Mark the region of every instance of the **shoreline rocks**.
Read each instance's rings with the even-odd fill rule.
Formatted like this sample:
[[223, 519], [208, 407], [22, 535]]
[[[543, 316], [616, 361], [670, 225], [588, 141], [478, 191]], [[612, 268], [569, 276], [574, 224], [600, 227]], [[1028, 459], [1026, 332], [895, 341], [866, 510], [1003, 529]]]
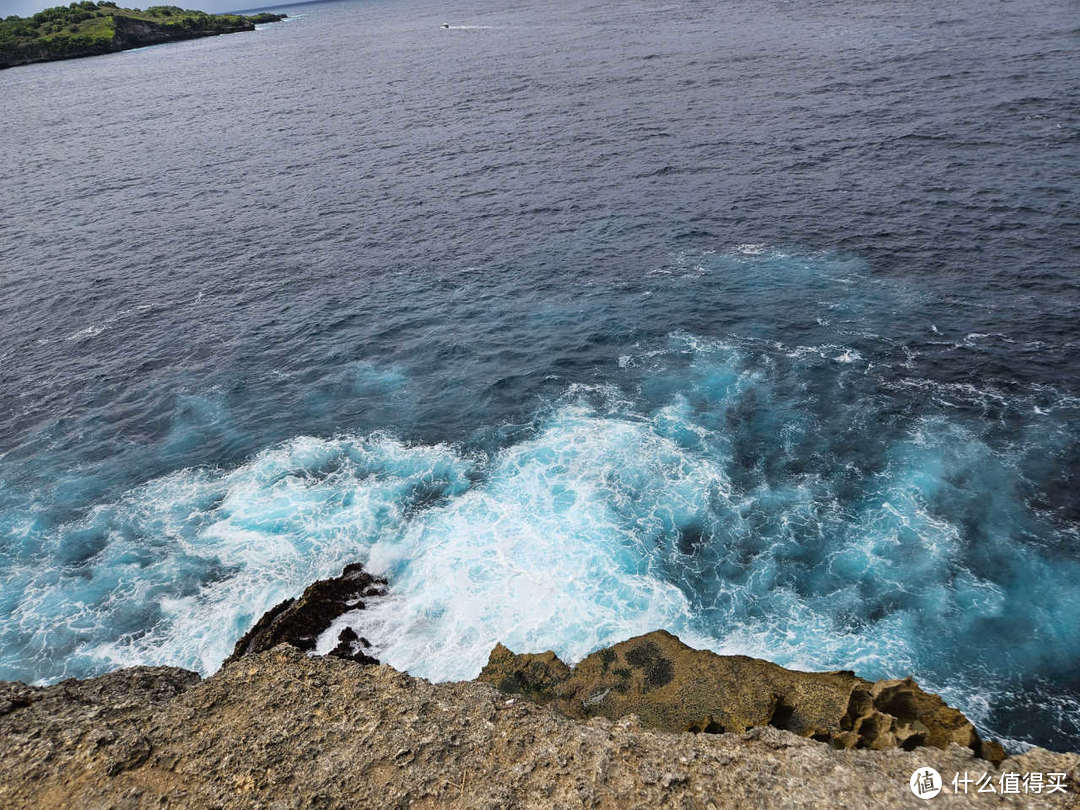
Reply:
[[[725, 656], [688, 647], [672, 634], [659, 630], [595, 651], [571, 669], [552, 652], [516, 654], [498, 643], [477, 678], [507, 693], [518, 694], [579, 721], [601, 716], [614, 721], [633, 714], [646, 726], [668, 732], [719, 733], [774, 727], [841, 749], [944, 748], [955, 742], [996, 765], [1007, 756], [997, 741], [983, 739], [963, 713], [947, 705], [939, 696], [923, 691], [911, 678], [870, 682], [849, 671], [801, 672], [747, 656]], [[339, 576], [313, 582], [298, 598], [284, 600], [269, 611], [237, 642], [225, 665], [285, 642], [304, 652], [314, 652], [318, 638], [344, 613], [365, 609], [364, 599], [387, 595], [387, 580], [370, 575], [361, 564], [349, 564]], [[366, 665], [378, 664], [368, 641], [346, 626], [328, 655]]]
[[[703, 734], [670, 733], [644, 728], [636, 718], [572, 720], [549, 707], [509, 696], [482, 682], [432, 684], [384, 666], [359, 666], [348, 660], [308, 655], [286, 643], [272, 649], [240, 657], [206, 680], [180, 669], [142, 667], [46, 687], [0, 684], [0, 808], [11, 810], [47, 807], [297, 808], [414, 807], [490, 808], [627, 807], [745, 808], [754, 807], [851, 808], [914, 808], [927, 806], [909, 791], [909, 776], [919, 768], [937, 768], [947, 785], [932, 806], [975, 809], [988, 807], [1060, 808], [1077, 806], [1080, 756], [1036, 750], [1004, 761], [998, 769], [954, 743], [943, 749], [838, 750], [769, 725], [743, 733]], [[953, 774], [986, 775], [996, 784], [1004, 773], [1059, 772], [1067, 775], [1067, 792], [1043, 795], [958, 793], [950, 786]]]
[[589, 655], [571, 670], [551, 652], [517, 655], [498, 644], [478, 678], [508, 693], [518, 693], [579, 720], [602, 716], [614, 721], [634, 713], [649, 727], [671, 732], [741, 733], [769, 725], [843, 749], [945, 748], [954, 742], [997, 764], [1006, 757], [998, 742], [981, 740], [970, 720], [936, 695], [924, 691], [911, 679], [870, 682], [847, 671], [817, 673], [788, 670], [773, 663], [744, 656], [724, 656], [686, 646], [676, 636], [661, 630], [627, 640]]
[[736, 808], [772, 806], [882, 808], [925, 806], [908, 788], [913, 771], [937, 768], [945, 785], [935, 807], [985, 808], [987, 796], [951, 788], [954, 773], [994, 780], [1029, 772], [1064, 774], [1064, 793], [995, 795], [996, 807], [1080, 807], [1080, 754], [1059, 754], [1039, 749], [1008, 758], [997, 743], [981, 740], [967, 717], [909, 679], [871, 682], [846, 671], [813, 673], [791, 671], [766, 661], [692, 649], [668, 632], [657, 631], [601, 649], [571, 668], [553, 653], [517, 654], [498, 644], [476, 681], [433, 684], [377, 663], [356, 630], [344, 628], [328, 656], [313, 655], [318, 638], [341, 616], [386, 593], [386, 582], [355, 564], [273, 607], [245, 634], [219, 672], [208, 678], [172, 667], [136, 667], [81, 681], [72, 679], [45, 688], [0, 682], [0, 807], [275, 807], [647, 807]]
[[[238, 640], [231, 655], [224, 662], [223, 666], [244, 656], [268, 650], [282, 643], [287, 643], [302, 651], [309, 652], [314, 650], [319, 636], [340, 616], [347, 612], [365, 609], [364, 598], [386, 596], [387, 580], [368, 574], [361, 563], [348, 564], [339, 576], [317, 581], [305, 589], [301, 596], [284, 600], [262, 616], [251, 629]], [[336, 657], [346, 658], [362, 664], [379, 664], [378, 660], [363, 652], [371, 645], [350, 628], [346, 628], [339, 633], [338, 644], [329, 654]]]

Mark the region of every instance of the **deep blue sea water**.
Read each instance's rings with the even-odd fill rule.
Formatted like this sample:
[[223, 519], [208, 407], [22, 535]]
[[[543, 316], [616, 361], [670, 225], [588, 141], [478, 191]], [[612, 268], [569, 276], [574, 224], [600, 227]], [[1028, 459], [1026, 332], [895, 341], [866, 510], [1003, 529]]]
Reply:
[[436, 680], [474, 677], [494, 642], [575, 658], [631, 634], [664, 626], [693, 644], [805, 668], [850, 668], [869, 678], [912, 674], [1006, 741], [1080, 749], [1080, 127], [1076, 5], [1069, 0], [914, 2], [476, 2], [447, 8], [430, 0], [356, 0], [295, 7], [291, 21], [247, 33], [0, 72], [0, 676], [42, 683], [144, 662], [214, 671], [241, 633], [274, 603], [355, 560], [391, 577], [392, 596], [368, 610], [362, 629], [384, 661]]

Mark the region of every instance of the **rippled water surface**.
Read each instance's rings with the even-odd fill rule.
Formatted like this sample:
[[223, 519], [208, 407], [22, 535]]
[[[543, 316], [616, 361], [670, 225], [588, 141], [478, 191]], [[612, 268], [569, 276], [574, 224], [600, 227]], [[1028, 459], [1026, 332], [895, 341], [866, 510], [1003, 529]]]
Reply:
[[356, 559], [391, 577], [393, 593], [363, 620], [382, 660], [434, 679], [474, 677], [494, 642], [576, 658], [632, 633], [664, 626], [691, 643], [804, 668], [851, 668], [867, 678], [913, 674], [1005, 740], [1080, 749], [1080, 347], [1077, 213], [1080, 130], [1075, 5], [1061, 2], [628, 2], [442, 6], [429, 0], [359, 1], [296, 6], [289, 21], [259, 31], [0, 72], [0, 210], [0, 678], [51, 681], [137, 663], [170, 663], [212, 673], [247, 626], [277, 601]]

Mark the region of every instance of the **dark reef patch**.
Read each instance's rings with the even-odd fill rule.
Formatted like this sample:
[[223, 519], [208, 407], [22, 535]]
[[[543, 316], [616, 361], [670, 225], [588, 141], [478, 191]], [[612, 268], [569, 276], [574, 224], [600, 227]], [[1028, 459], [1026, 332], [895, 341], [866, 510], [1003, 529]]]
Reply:
[[[317, 581], [308, 587], [300, 597], [285, 600], [266, 612], [236, 644], [232, 654], [225, 660], [226, 665], [246, 655], [268, 650], [281, 643], [287, 643], [303, 651], [314, 651], [318, 637], [340, 616], [349, 611], [365, 609], [364, 599], [386, 595], [386, 580], [369, 574], [360, 563], [346, 565], [340, 576]], [[363, 651], [371, 645], [350, 628], [346, 628], [338, 635], [338, 644], [329, 655], [353, 660], [363, 664], [377, 664], [378, 660]]]

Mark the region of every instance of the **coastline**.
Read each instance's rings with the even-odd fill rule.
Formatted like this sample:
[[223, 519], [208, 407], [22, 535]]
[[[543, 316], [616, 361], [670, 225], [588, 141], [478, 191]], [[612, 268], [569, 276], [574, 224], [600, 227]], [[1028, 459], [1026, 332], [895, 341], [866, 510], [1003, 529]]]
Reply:
[[[2, 188], [7, 238], [0, 245], [0, 808], [735, 807], [1080, 807], [1080, 486], [1080, 281], [1065, 219], [1073, 192], [1076, 10], [1060, 0], [1015, 4], [784, 4], [317, 3], [242, 10], [226, 1], [120, 9], [116, 0], [13, 0], [0, 19], [0, 68], [64, 62], [3, 73], [9, 155]], [[251, 38], [154, 47], [241, 31]]]
[[[943, 749], [840, 750], [768, 725], [742, 733], [670, 733], [644, 728], [637, 718], [576, 720], [478, 681], [433, 684], [382, 665], [366, 666], [332, 657], [313, 657], [286, 644], [231, 662], [210, 678], [170, 667], [138, 667], [83, 681], [70, 680], [45, 688], [0, 684], [0, 803], [13, 809], [49, 806], [174, 807], [550, 807], [554, 806], [743, 808], [773, 806], [886, 808], [926, 806], [908, 790], [913, 771], [932, 766], [948, 782], [955, 773], [998, 780], [1011, 773], [1058, 772], [1068, 774], [1070, 792], [1041, 795], [997, 795], [995, 806], [1051, 808], [1076, 806], [1080, 756], [1033, 750], [994, 766], [954, 743]], [[934, 806], [984, 808], [988, 799], [974, 791], [957, 793], [947, 783]]]
[[171, 25], [140, 17], [126, 9], [115, 9], [113, 13], [98, 19], [105, 20], [113, 32], [111, 38], [93, 37], [78, 37], [62, 40], [41, 38], [28, 42], [0, 48], [0, 69], [11, 68], [37, 63], [95, 56], [166, 43], [255, 30], [256, 25], [284, 20], [288, 15], [265, 12], [250, 16], [202, 14], [195, 18], [196, 22], [193, 26]]
[[[552, 706], [567, 717], [586, 721], [600, 716], [616, 722], [632, 714], [648, 727], [669, 732], [720, 733], [772, 726], [842, 749], [945, 748], [955, 742], [995, 765], [1007, 757], [999, 742], [982, 738], [966, 716], [936, 695], [922, 690], [912, 678], [869, 681], [851, 671], [807, 672], [787, 669], [771, 662], [742, 655], [722, 655], [691, 647], [661, 628], [596, 650], [571, 668], [551, 652], [516, 654], [499, 643], [490, 651], [487, 663], [474, 680], [491, 684], [503, 692]], [[369, 641], [360, 635], [368, 602], [389, 595], [388, 580], [369, 574], [361, 563], [350, 563], [338, 575], [313, 582], [298, 597], [286, 599], [267, 611], [237, 642], [223, 667], [284, 644], [311, 655], [321, 648], [327, 655], [365, 665], [380, 664]]]
[[[239, 641], [221, 669], [209, 678], [175, 667], [137, 667], [45, 687], [0, 682], [0, 756], [9, 766], [0, 777], [0, 804], [14, 808], [44, 806], [308, 806], [308, 799], [326, 807], [387, 806], [658, 806], [724, 807], [775, 806], [835, 807], [842, 796], [858, 807], [921, 807], [907, 781], [918, 768], [935, 768], [943, 778], [941, 806], [978, 808], [984, 797], [943, 783], [967, 773], [1002, 784], [1020, 773], [1057, 774], [1064, 789], [1050, 794], [1004, 793], [997, 798], [1011, 807], [1070, 807], [1080, 802], [1080, 755], [1036, 749], [1008, 756], [997, 742], [981, 739], [966, 717], [908, 679], [872, 683], [847, 672], [798, 672], [756, 659], [692, 649], [664, 630], [625, 640], [568, 667], [551, 652], [517, 655], [498, 644], [476, 680], [434, 684], [379, 663], [365, 638], [335, 621], [345, 612], [362, 617], [366, 600], [387, 595], [386, 582], [352, 563], [337, 577], [321, 580], [269, 610]], [[313, 654], [322, 634], [337, 632], [337, 645], [325, 657]]]

